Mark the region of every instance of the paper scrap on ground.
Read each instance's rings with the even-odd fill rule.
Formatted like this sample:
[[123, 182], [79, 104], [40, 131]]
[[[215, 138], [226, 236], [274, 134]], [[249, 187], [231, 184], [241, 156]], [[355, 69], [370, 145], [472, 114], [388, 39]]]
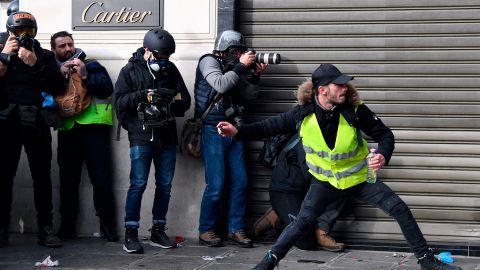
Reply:
[[214, 256], [216, 257], [208, 256], [202, 256], [202, 259], [208, 261], [220, 260], [224, 258], [223, 256]]
[[59, 266], [59, 264], [58, 260], [53, 261], [51, 260], [51, 256], [48, 256], [46, 259], [41, 262], [36, 262], [35, 265], [37, 267], [54, 267]]

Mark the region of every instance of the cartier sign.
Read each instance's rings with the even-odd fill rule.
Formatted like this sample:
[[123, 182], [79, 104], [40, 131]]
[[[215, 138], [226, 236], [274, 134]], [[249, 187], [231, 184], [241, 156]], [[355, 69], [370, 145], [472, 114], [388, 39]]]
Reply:
[[147, 29], [160, 26], [163, 26], [163, 0], [74, 0], [72, 3], [72, 30], [120, 30]]

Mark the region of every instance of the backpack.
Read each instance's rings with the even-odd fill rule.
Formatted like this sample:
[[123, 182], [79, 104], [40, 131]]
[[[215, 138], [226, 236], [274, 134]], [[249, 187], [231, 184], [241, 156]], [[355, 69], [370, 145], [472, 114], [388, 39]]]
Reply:
[[[272, 169], [277, 165], [277, 159], [280, 153], [287, 143], [296, 133], [291, 133], [289, 134], [284, 134], [276, 135], [264, 140], [264, 144], [261, 150], [259, 155], [258, 160], [264, 167]], [[358, 126], [358, 117], [355, 112], [355, 108], [352, 106], [344, 106], [341, 113], [349, 124], [351, 126], [355, 127], [357, 131], [357, 139], [359, 146], [363, 146], [363, 144], [361, 132]], [[299, 131], [301, 125], [300, 121], [297, 125], [297, 130]]]
[[264, 139], [264, 144], [260, 152], [258, 160], [264, 167], [272, 169], [276, 166], [277, 162], [276, 162], [279, 154], [286, 144], [294, 134], [280, 134], [271, 137], [265, 140]]
[[78, 73], [70, 73], [67, 85], [67, 88], [65, 92], [55, 97], [55, 100], [58, 106], [58, 110], [61, 117], [69, 117], [76, 116], [80, 114], [90, 105], [91, 101], [91, 95], [89, 95], [85, 84], [81, 77]]

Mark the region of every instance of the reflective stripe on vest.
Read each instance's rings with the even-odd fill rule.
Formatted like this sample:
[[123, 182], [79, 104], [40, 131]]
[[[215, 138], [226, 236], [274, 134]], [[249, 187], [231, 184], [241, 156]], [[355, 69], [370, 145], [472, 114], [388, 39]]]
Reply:
[[326, 143], [317, 121], [315, 114], [309, 114], [302, 122], [300, 133], [302, 140], [303, 147], [306, 153], [306, 160], [309, 171], [315, 178], [321, 181], [327, 181], [333, 186], [339, 189], [345, 189], [359, 184], [366, 181], [367, 165], [365, 158], [368, 153], [368, 148], [366, 142], [362, 137], [363, 145], [359, 146], [357, 138], [357, 131], [355, 127], [349, 125], [345, 118], [340, 113], [336, 140], [334, 149], [330, 149]]
[[92, 97], [92, 101], [90, 105], [80, 115], [68, 118], [63, 119], [62, 128], [61, 126], [60, 130], [68, 130], [72, 128], [76, 122], [80, 124], [98, 124], [113, 125], [113, 118], [111, 100], [109, 99], [99, 99], [95, 97]]

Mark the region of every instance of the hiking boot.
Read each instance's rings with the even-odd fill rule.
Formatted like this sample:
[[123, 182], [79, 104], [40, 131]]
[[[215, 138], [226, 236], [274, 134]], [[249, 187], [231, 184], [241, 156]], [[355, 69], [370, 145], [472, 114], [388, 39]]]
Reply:
[[201, 234], [200, 233], [199, 239], [199, 243], [200, 245], [204, 245], [210, 247], [220, 247], [223, 245], [222, 240], [219, 236], [218, 236], [212, 231], [208, 231]]
[[138, 254], [139, 253], [143, 253], [143, 248], [138, 238], [138, 229], [135, 227], [127, 226], [125, 230], [125, 238], [123, 248], [127, 253], [134, 253]]
[[273, 270], [278, 263], [278, 259], [276, 255], [270, 250], [269, 250], [260, 263], [255, 266], [252, 270]]
[[155, 226], [154, 224], [150, 230], [151, 232], [150, 242], [149, 240], [150, 245], [166, 249], [176, 247], [176, 242], [172, 241], [166, 234], [165, 231], [167, 228], [166, 229], [165, 225], [155, 224]]
[[57, 247], [61, 247], [62, 243], [61, 239], [57, 237], [53, 231], [52, 227], [48, 226], [44, 226], [39, 229], [38, 240], [37, 239], [38, 244], [48, 247], [56, 248]]
[[319, 245], [322, 249], [333, 252], [339, 252], [344, 250], [345, 249], [345, 245], [344, 243], [336, 242], [334, 238], [333, 238], [324, 231], [320, 229], [317, 229], [315, 233], [316, 234], [316, 238]]
[[242, 230], [241, 230], [234, 233], [230, 233], [228, 236], [228, 239], [235, 244], [240, 247], [245, 248], [249, 248], [253, 247], [253, 241], [247, 237], [246, 233]]
[[0, 247], [4, 247], [4, 246], [8, 245], [9, 241], [9, 233], [8, 229], [1, 227], [0, 228]]
[[460, 267], [455, 266], [446, 264], [435, 258], [432, 250], [430, 249], [423, 257], [418, 259], [418, 264], [420, 264], [421, 268], [421, 270], [462, 270], [462, 268]]
[[261, 217], [254, 223], [253, 227], [254, 233], [254, 237], [257, 238], [264, 232], [268, 230], [274, 230], [278, 227], [279, 219], [279, 218], [276, 212], [271, 207], [264, 213], [265, 214]]
[[116, 228], [115, 222], [113, 220], [107, 219], [100, 219], [100, 234], [101, 238], [105, 239], [109, 242], [118, 242], [119, 240], [118, 234]]
[[57, 235], [60, 239], [65, 240], [69, 240], [77, 238], [77, 236], [75, 228], [75, 224], [70, 224], [63, 222], [62, 223], [58, 232], [57, 231]]

